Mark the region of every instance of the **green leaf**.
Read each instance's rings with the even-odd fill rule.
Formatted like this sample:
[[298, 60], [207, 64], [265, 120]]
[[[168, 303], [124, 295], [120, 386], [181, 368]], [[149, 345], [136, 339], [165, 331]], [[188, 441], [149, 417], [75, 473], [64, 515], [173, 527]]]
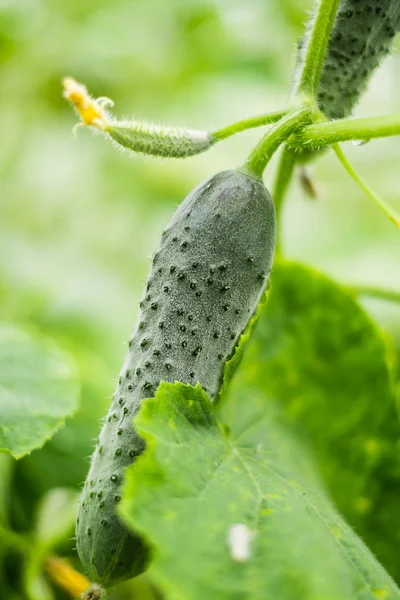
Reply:
[[155, 398], [144, 402], [134, 424], [147, 443], [145, 452], [128, 471], [120, 514], [128, 525], [148, 537], [154, 549], [154, 560], [149, 572], [169, 600], [259, 600], [264, 597], [279, 600], [328, 600], [400, 598], [400, 593], [374, 557], [335, 511], [319, 483], [311, 460], [280, 412], [278, 406], [259, 393], [245, 395], [240, 399], [253, 407], [253, 415], [260, 415], [239, 432], [232, 429], [229, 435], [202, 388], [162, 383]]
[[0, 330], [0, 450], [11, 453], [15, 458], [20, 458], [34, 449], [42, 446], [64, 423], [66, 417], [71, 415], [77, 408], [79, 393], [76, 371], [69, 356], [49, 341], [33, 337], [16, 327], [2, 326]]
[[239, 428], [254, 418], [251, 404], [238, 402], [238, 397], [256, 390], [279, 402], [287, 420], [295, 425], [312, 447], [321, 474], [339, 509], [362, 536], [393, 576], [400, 577], [398, 559], [392, 549], [399, 545], [400, 517], [397, 500], [400, 496], [399, 425], [395, 404], [395, 395], [390, 366], [393, 360], [382, 334], [361, 307], [346, 291], [326, 277], [308, 268], [292, 263], [281, 263], [274, 268], [269, 301], [256, 326], [224, 407]]

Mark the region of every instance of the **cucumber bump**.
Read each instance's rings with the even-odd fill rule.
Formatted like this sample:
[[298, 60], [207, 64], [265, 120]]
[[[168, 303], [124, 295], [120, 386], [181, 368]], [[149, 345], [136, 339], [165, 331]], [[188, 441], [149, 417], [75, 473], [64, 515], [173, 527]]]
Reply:
[[342, 0], [339, 9], [328, 46], [318, 92], [318, 102], [322, 111], [328, 118], [333, 119], [343, 118], [350, 115], [361, 94], [366, 89], [369, 79], [382, 60], [390, 51], [394, 37], [400, 28], [400, 2], [396, 0]]

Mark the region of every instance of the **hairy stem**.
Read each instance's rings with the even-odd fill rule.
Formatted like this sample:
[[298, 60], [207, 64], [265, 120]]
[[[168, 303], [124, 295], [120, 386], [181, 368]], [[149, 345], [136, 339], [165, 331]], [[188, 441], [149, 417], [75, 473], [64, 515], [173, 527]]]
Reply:
[[318, 123], [309, 125], [293, 135], [290, 141], [291, 146], [306, 148], [318, 148], [338, 142], [353, 140], [367, 140], [378, 138], [400, 135], [400, 115], [390, 115], [388, 116], [366, 118], [350, 118]]
[[305, 104], [290, 112], [274, 125], [251, 152], [246, 162], [242, 168], [243, 172], [246, 172], [257, 178], [261, 178], [266, 167], [272, 157], [284, 141], [299, 127], [305, 124], [311, 120], [311, 109], [309, 105]]
[[400, 304], [400, 291], [391, 290], [383, 289], [372, 286], [366, 286], [360, 285], [348, 286], [347, 284], [346, 289], [351, 295], [358, 296], [365, 296], [382, 300], [386, 301]]
[[209, 137], [216, 142], [221, 141], [236, 134], [246, 130], [274, 123], [282, 119], [287, 114], [288, 110], [281, 110], [245, 119], [215, 130], [209, 132]]
[[305, 46], [302, 67], [295, 92], [298, 95], [304, 94], [315, 98], [317, 91], [322, 71], [325, 56], [329, 40], [334, 23], [340, 0], [320, 0], [311, 28], [311, 31]]

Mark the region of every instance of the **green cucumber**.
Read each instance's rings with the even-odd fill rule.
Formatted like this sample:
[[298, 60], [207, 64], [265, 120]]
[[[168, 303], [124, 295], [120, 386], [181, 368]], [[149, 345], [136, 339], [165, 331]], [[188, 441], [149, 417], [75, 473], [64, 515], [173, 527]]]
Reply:
[[154, 257], [141, 305], [141, 315], [129, 344], [129, 349], [113, 402], [98, 440], [80, 502], [76, 533], [78, 553], [91, 578], [107, 587], [142, 572], [147, 567], [148, 553], [142, 541], [127, 531], [116, 514], [116, 505], [120, 499], [123, 471], [144, 450], [144, 443], [132, 427], [132, 420], [138, 411], [142, 399], [153, 396], [161, 381], [178, 381], [193, 385], [199, 382], [212, 400], [219, 392], [225, 363], [232, 356], [239, 339], [255, 310], [267, 283], [272, 264], [275, 245], [275, 210], [271, 198], [261, 181], [234, 170], [219, 173], [198, 186], [179, 207], [163, 234], [159, 248]]
[[361, 94], [365, 91], [370, 77], [382, 60], [390, 51], [394, 37], [400, 29], [400, 0], [342, 0], [335, 21], [324, 62], [323, 72], [320, 80], [317, 98], [320, 109], [329, 119], [343, 118], [350, 115]]

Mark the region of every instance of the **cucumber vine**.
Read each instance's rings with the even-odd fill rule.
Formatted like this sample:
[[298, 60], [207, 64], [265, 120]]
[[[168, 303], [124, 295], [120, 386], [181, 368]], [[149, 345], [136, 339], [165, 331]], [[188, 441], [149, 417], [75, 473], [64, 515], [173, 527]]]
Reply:
[[[326, 72], [341, 70], [348, 77], [361, 68], [359, 87], [348, 92], [343, 116], [349, 114], [366, 81], [385, 54], [400, 23], [400, 9], [389, 0], [359, 9], [357, 0], [320, 0], [299, 47], [293, 87], [287, 106], [270, 113], [250, 117], [211, 131], [198, 131], [184, 128], [156, 126], [150, 123], [116, 119], [111, 111], [114, 102], [104, 97], [92, 98], [84, 85], [69, 77], [64, 78], [64, 96], [76, 109], [82, 125], [100, 131], [118, 145], [133, 152], [166, 158], [184, 158], [205, 152], [217, 144], [248, 129], [268, 127], [239, 169], [218, 174], [197, 187], [179, 208], [163, 235], [159, 249], [155, 255], [141, 306], [141, 319], [129, 343], [129, 350], [110, 411], [96, 447], [81, 501], [77, 523], [77, 545], [81, 560], [91, 577], [106, 587], [144, 572], [151, 560], [151, 550], [140, 534], [149, 528], [148, 522], [136, 531], [137, 508], [125, 501], [121, 514], [115, 506], [120, 500], [124, 470], [139, 457], [138, 464], [144, 466], [150, 455], [141, 460], [145, 447], [143, 439], [152, 443], [153, 437], [143, 427], [150, 404], [141, 407], [146, 398], [157, 396], [165, 409], [173, 391], [162, 382], [179, 382], [181, 411], [185, 412], [188, 395], [196, 393], [200, 404], [207, 401], [195, 384], [201, 385], [212, 401], [226, 385], [223, 375], [225, 363], [238, 362], [234, 354], [247, 336], [243, 335], [263, 296], [270, 272], [275, 245], [275, 212], [279, 223], [284, 200], [296, 167], [315, 159], [322, 150], [331, 147], [345, 170], [396, 227], [400, 229], [400, 220], [389, 206], [377, 196], [351, 166], [339, 145], [343, 141], [366, 141], [400, 134], [400, 120], [397, 115], [366, 118], [331, 118], [337, 108], [337, 89], [326, 89], [337, 80], [339, 90], [343, 90], [339, 74], [321, 83]], [[272, 198], [262, 184], [262, 177], [272, 158], [281, 149]], [[216, 414], [210, 410], [209, 423], [214, 423], [216, 441], [224, 455], [226, 440]], [[380, 294], [367, 288], [349, 289], [349, 294], [369, 294], [396, 301], [397, 294]], [[345, 33], [352, 32], [354, 19], [358, 25], [357, 33], [345, 42], [354, 49], [337, 48]], [[247, 525], [239, 524], [235, 530], [249, 532], [249, 540], [254, 537]], [[365, 44], [359, 57], [355, 49], [364, 34]], [[188, 327], [195, 338], [188, 356]], [[241, 253], [235, 254], [231, 240], [232, 230]], [[278, 227], [277, 248], [279, 258], [281, 251]], [[92, 588], [85, 598], [101, 592]], [[143, 436], [131, 427], [132, 418]], [[229, 452], [240, 453], [231, 443]], [[131, 479], [131, 488], [136, 494], [135, 481]], [[211, 315], [211, 307], [222, 314]], [[134, 523], [132, 530], [127, 526], [131, 519]], [[245, 471], [251, 469], [243, 459]], [[256, 486], [261, 499], [264, 492]], [[218, 347], [214, 358], [211, 350]], [[363, 64], [355, 64], [358, 56]]]
[[[392, 319], [400, 305], [400, 292], [354, 281], [338, 283], [313, 268], [287, 259], [282, 245], [282, 213], [295, 174], [310, 200], [319, 196], [308, 166], [327, 153], [398, 230], [400, 217], [354, 168], [346, 156], [345, 141], [357, 146], [400, 135], [400, 113], [360, 118], [352, 112], [400, 30], [400, 0], [316, 0], [294, 52], [294, 68], [286, 99], [269, 111], [205, 129], [155, 124], [147, 120], [120, 118], [110, 97], [93, 97], [85, 84], [70, 76], [63, 78], [63, 95], [79, 117], [73, 130], [88, 129], [121, 150], [162, 159], [183, 159], [226, 149], [234, 137], [252, 129], [256, 139], [239, 160], [196, 186], [177, 207], [160, 237], [140, 299], [136, 325], [126, 339], [126, 355], [117, 377], [113, 369], [121, 348], [119, 329], [129, 321], [138, 291], [142, 245], [149, 244], [160, 221], [155, 209], [156, 196], [175, 201], [176, 190], [186, 187], [179, 160], [163, 174], [147, 164], [131, 183], [131, 175], [105, 156], [71, 155], [54, 140], [54, 106], [43, 98], [54, 83], [54, 67], [15, 72], [16, 56], [44, 67], [57, 42], [64, 45], [68, 70], [99, 76], [113, 58], [128, 50], [147, 62], [162, 50], [162, 77], [206, 74], [212, 65], [223, 83], [228, 75], [217, 36], [226, 30], [219, 13], [232, 10], [234, 29], [251, 3], [160, 2], [155, 10], [149, 1], [89, 4], [75, 0], [65, 3], [36, 2], [27, 12], [6, 1], [4, 27], [0, 27], [0, 45], [5, 62], [2, 119], [5, 144], [1, 162], [6, 176], [1, 216], [3, 259], [0, 295], [4, 311], [0, 337], [0, 600], [106, 600], [400, 600], [399, 532], [400, 464], [399, 445], [400, 333]], [[367, 220], [357, 218], [341, 197], [332, 209], [347, 237], [311, 225], [323, 263], [325, 248], [337, 266], [342, 246], [352, 248], [369, 233]], [[277, 10], [301, 16], [301, 1], [266, 1], [253, 9], [271, 16], [270, 34], [275, 35]], [[377, 266], [386, 278], [392, 254], [379, 264], [380, 249], [368, 242], [362, 254], [367, 275]], [[144, 66], [136, 73], [139, 97], [157, 93]], [[251, 64], [267, 38], [253, 29], [239, 33], [251, 36]], [[269, 50], [278, 79], [284, 48]], [[153, 25], [162, 35], [149, 53]], [[259, 55], [258, 75], [264, 75], [269, 61]], [[146, 199], [132, 207], [130, 194]], [[377, 311], [383, 326], [376, 325], [370, 313]], [[242, 74], [248, 62], [241, 56], [238, 67]], [[392, 252], [390, 229], [384, 248]], [[352, 255], [347, 272], [361, 259]], [[314, 210], [302, 204], [303, 218]], [[130, 80], [129, 68], [119, 74]], [[272, 180], [271, 194], [263, 181]]]
[[[151, 201], [157, 194], [170, 199], [185, 183], [176, 177], [180, 162], [164, 177], [145, 167], [130, 188], [130, 175], [100, 156], [65, 157], [54, 142], [50, 102], [43, 100], [54, 81], [54, 65], [15, 76], [16, 57], [45, 66], [41, 56], [60, 58], [53, 46], [62, 25], [68, 70], [101, 76], [105, 51], [109, 61], [128, 49], [149, 62], [152, 26], [162, 32], [154, 53], [165, 50], [159, 68], [184, 78], [191, 58], [190, 73], [222, 65], [218, 36], [226, 23], [211, 31], [227, 3], [186, 2], [156, 3], [168, 22], [162, 23], [147, 0], [117, 3], [110, 21], [105, 0], [92, 5], [75, 0], [65, 3], [37, 2], [25, 12], [6, 2], [4, 27], [0, 27], [0, 46], [6, 63], [2, 112], [4, 136], [3, 171], [11, 173], [2, 198], [3, 263], [0, 296], [5, 309], [0, 333], [0, 598], [6, 600], [55, 600], [62, 597], [89, 600], [359, 600], [400, 600], [400, 564], [398, 558], [400, 511], [399, 331], [390, 336], [393, 303], [400, 307], [400, 292], [368, 284], [338, 283], [314, 269], [285, 258], [282, 246], [282, 212], [295, 174], [310, 200], [319, 196], [308, 166], [327, 152], [398, 230], [400, 217], [355, 170], [344, 152], [344, 142], [361, 145], [400, 135], [400, 113], [359, 118], [352, 112], [400, 30], [400, 0], [317, 0], [294, 52], [296, 58], [286, 100], [273, 110], [202, 130], [119, 117], [110, 97], [92, 97], [86, 85], [69, 76], [63, 79], [63, 95], [79, 116], [74, 129], [87, 128], [128, 153], [164, 159], [183, 159], [226, 148], [234, 136], [253, 129], [257, 139], [234, 166], [206, 178], [178, 206], [160, 237], [139, 304], [137, 324], [126, 341], [126, 355], [110, 398], [114, 362], [120, 347], [119, 327], [129, 321], [137, 291], [141, 244], [148, 235], [146, 219], [156, 228], [160, 224]], [[335, 265], [340, 246], [350, 247], [366, 233], [365, 220], [337, 215], [340, 199], [335, 212], [346, 232], [346, 241], [328, 231], [318, 246], [333, 247]], [[274, 17], [278, 11], [300, 14], [303, 9], [296, 0], [263, 2], [261, 10]], [[141, 206], [107, 201], [116, 194], [125, 199], [131, 192], [146, 197]], [[369, 243], [363, 253], [367, 274], [380, 253]], [[371, 311], [386, 310], [379, 328], [361, 302], [372, 298]], [[145, 96], [149, 77], [138, 73], [138, 95]], [[236, 25], [251, 1], [232, 8]], [[56, 276], [39, 291], [35, 286], [49, 271]], [[150, 20], [150, 35], [142, 36], [140, 19]], [[263, 55], [257, 68], [264, 75], [267, 65]], [[97, 31], [107, 31], [107, 40], [94, 39]], [[262, 33], [253, 37], [259, 54]], [[165, 34], [175, 28], [183, 39]], [[106, 282], [116, 283], [110, 296]], [[271, 195], [264, 180], [273, 180]], [[274, 59], [286, 49], [269, 52]], [[81, 182], [70, 178], [84, 171]], [[129, 290], [124, 302], [118, 290]], [[91, 170], [92, 160], [103, 165]]]
[[[180, 128], [156, 126], [149, 123], [115, 119], [107, 109], [114, 104], [110, 99], [102, 97], [95, 99], [89, 95], [85, 86], [68, 77], [63, 80], [65, 98], [69, 100], [76, 110], [81, 120], [77, 125], [85, 125], [101, 131], [119, 145], [134, 152], [167, 158], [184, 158], [204, 152], [220, 142], [249, 129], [270, 126], [269, 131], [251, 152], [243, 168], [260, 179], [270, 159], [280, 147], [284, 146], [279, 164], [273, 196], [278, 215], [297, 162], [301, 159], [303, 150], [317, 151], [327, 147], [332, 147], [346, 170], [350, 173], [350, 166], [341, 153], [337, 144], [344, 141], [363, 141], [400, 135], [400, 115], [392, 115], [375, 117], [328, 120], [318, 108], [317, 91], [323, 69], [325, 54], [335, 20], [340, 0], [322, 0], [319, 5], [303, 42], [295, 78], [295, 84], [290, 105], [286, 108], [262, 115], [250, 117], [208, 132]], [[391, 208], [374, 195], [358, 175], [351, 169], [352, 177], [393, 223], [398, 227], [400, 221]]]

